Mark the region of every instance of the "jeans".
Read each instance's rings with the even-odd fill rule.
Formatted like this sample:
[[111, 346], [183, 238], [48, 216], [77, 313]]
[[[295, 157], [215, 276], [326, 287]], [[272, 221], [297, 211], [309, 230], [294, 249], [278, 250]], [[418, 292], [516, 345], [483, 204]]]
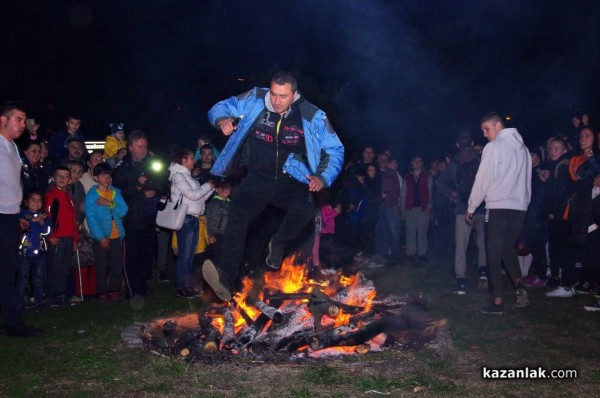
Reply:
[[19, 263], [17, 271], [17, 284], [16, 282], [17, 300], [20, 305], [24, 303], [24, 296], [25, 286], [27, 286], [29, 281], [31, 282], [32, 292], [30, 289], [29, 297], [33, 295], [36, 305], [42, 304], [44, 301], [44, 288], [46, 276], [47, 261], [44, 253], [42, 255], [31, 257], [23, 256], [19, 256]]
[[186, 215], [182, 228], [176, 232], [177, 240], [178, 254], [175, 266], [176, 286], [177, 289], [182, 289], [191, 286], [191, 279], [193, 259], [198, 242], [199, 222], [198, 217]]
[[399, 233], [400, 215], [397, 207], [389, 208], [381, 207], [379, 211], [379, 215], [375, 230], [375, 254], [383, 256], [389, 255], [396, 258], [400, 256], [400, 249], [399, 245], [400, 239]]

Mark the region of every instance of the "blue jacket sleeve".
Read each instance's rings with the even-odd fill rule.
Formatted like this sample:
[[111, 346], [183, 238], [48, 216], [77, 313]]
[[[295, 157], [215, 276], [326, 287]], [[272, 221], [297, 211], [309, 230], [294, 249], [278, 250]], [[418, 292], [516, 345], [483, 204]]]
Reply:
[[230, 117], [237, 117], [241, 115], [246, 115], [247, 113], [248, 98], [254, 95], [256, 89], [253, 89], [237, 96], [233, 96], [227, 99], [221, 101], [216, 104], [209, 110], [208, 115], [209, 121], [213, 127], [217, 128], [217, 122], [222, 119]]
[[95, 202], [99, 195], [93, 193], [91, 189], [86, 196], [84, 203], [84, 211], [86, 215], [86, 219], [90, 232], [91, 237], [96, 240], [100, 240], [105, 237], [102, 231], [99, 221], [98, 207]]
[[327, 118], [327, 116], [314, 121], [314, 128], [318, 130], [319, 143], [321, 148], [320, 161], [316, 169], [315, 174], [321, 177], [325, 180], [326, 186], [330, 187], [338, 176], [343, 166], [344, 158], [344, 147]]

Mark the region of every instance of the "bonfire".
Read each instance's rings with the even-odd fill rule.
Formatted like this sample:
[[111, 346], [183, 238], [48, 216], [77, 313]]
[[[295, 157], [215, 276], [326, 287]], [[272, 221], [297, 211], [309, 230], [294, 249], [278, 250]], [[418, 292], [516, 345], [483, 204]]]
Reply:
[[242, 288], [229, 303], [209, 306], [203, 313], [182, 315], [153, 320], [144, 326], [141, 335], [146, 347], [159, 353], [182, 357], [191, 362], [203, 360], [216, 354], [231, 356], [265, 355], [269, 353], [286, 353], [296, 358], [308, 357], [318, 358], [379, 351], [394, 344], [423, 343], [435, 337], [436, 329], [444, 324], [446, 320], [434, 320], [429, 316], [423, 316], [420, 297], [398, 296], [378, 297], [374, 283], [361, 272], [349, 276], [335, 271], [320, 273], [318, 280], [309, 277], [308, 266], [296, 263], [296, 257], [292, 256], [285, 260], [279, 271], [265, 273], [262, 280], [255, 281], [247, 277], [243, 280]]

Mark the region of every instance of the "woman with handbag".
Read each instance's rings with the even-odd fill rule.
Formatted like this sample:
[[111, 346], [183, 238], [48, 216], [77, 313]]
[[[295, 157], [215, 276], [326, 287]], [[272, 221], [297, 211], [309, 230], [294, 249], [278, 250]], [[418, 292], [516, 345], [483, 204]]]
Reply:
[[171, 190], [170, 201], [187, 205], [186, 215], [181, 228], [176, 233], [178, 244], [178, 254], [175, 266], [176, 280], [176, 293], [178, 297], [192, 299], [201, 292], [191, 286], [191, 278], [193, 258], [198, 239], [199, 223], [198, 217], [205, 213], [205, 203], [211, 196], [214, 190], [214, 183], [210, 181], [204, 184], [200, 185], [198, 181], [192, 177], [191, 172], [195, 163], [193, 150], [181, 148], [174, 148], [172, 162], [169, 168], [170, 174]]

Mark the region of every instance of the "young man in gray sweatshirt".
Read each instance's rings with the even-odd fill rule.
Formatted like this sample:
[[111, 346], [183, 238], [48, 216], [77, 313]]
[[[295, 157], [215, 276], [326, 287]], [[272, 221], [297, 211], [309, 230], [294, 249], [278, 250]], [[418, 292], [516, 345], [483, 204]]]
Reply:
[[485, 313], [504, 314], [504, 307], [502, 293], [502, 276], [501, 265], [503, 261], [516, 289], [517, 297], [515, 308], [524, 308], [528, 306], [527, 294], [522, 285], [520, 271], [515, 244], [521, 231], [531, 195], [531, 158], [520, 134], [513, 128], [505, 128], [502, 118], [496, 113], [490, 113], [481, 118], [481, 127], [484, 135], [489, 141], [483, 151], [481, 161], [468, 202], [466, 217], [467, 222], [471, 222], [476, 209], [485, 199], [487, 212], [487, 248], [488, 264], [491, 282], [492, 303], [480, 310]]

